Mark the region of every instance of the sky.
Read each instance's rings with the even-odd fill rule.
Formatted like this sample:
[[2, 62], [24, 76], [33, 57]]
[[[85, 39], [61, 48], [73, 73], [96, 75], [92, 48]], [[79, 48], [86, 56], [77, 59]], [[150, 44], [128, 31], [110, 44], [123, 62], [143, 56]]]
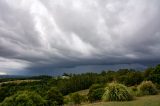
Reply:
[[118, 67], [137, 67], [144, 68], [146, 65], [160, 62], [160, 0], [0, 0], [0, 75], [7, 74], [23, 74], [27, 75], [50, 74], [56, 74], [66, 72], [80, 73], [82, 72], [108, 69]]

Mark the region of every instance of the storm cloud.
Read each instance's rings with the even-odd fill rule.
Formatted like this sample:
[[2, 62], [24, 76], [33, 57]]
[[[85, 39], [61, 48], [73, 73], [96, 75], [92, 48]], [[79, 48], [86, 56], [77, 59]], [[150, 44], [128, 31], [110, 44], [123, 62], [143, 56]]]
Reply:
[[13, 0], [0, 0], [0, 74], [7, 73], [15, 74], [18, 73], [42, 73], [54, 71], [58, 73], [59, 70], [67, 70], [71, 68], [93, 66], [93, 70], [98, 65], [102, 66], [112, 64], [151, 64], [160, 62], [160, 11], [160, 0], [87, 0]]

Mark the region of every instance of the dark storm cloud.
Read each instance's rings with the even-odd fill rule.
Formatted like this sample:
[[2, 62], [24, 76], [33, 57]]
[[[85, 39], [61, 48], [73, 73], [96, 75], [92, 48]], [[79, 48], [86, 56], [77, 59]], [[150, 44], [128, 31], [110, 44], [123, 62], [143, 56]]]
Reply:
[[132, 0], [61, 0], [16, 0], [1, 0], [0, 5], [0, 74], [17, 72], [26, 73], [41, 73], [54, 70], [55, 72], [59, 70], [67, 70], [71, 68], [76, 70], [76, 67], [88, 67], [87, 65], [99, 65], [137, 63], [143, 64], [148, 63], [155, 63], [160, 62], [160, 19], [160, 0], [142, 0], [138, 1]]

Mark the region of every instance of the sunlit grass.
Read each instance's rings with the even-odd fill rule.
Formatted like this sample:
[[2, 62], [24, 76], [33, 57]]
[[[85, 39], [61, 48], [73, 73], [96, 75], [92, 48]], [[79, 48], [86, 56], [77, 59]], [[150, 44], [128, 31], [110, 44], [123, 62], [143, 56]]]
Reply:
[[13, 83], [18, 84], [25, 82], [30, 82], [41, 81], [39, 80], [15, 80], [13, 81], [1, 82], [0, 85], [3, 84]]

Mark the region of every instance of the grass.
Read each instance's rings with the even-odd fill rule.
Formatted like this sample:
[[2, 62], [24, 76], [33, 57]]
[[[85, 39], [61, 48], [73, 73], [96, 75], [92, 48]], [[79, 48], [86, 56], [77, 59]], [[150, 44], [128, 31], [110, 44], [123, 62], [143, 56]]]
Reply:
[[82, 104], [82, 106], [160, 106], [160, 94], [158, 95], [148, 96], [138, 97], [134, 99], [136, 100], [125, 102], [100, 102], [89, 104]]
[[14, 83], [19, 84], [25, 82], [31, 82], [40, 81], [38, 80], [15, 80], [13, 81], [9, 81], [0, 83], [0, 85], [3, 84]]
[[[81, 95], [87, 95], [89, 91], [89, 89], [85, 89], [87, 90], [83, 90], [75, 92], [73, 93], [79, 93]], [[67, 95], [63, 97], [65, 97], [66, 98], [70, 96], [68, 95]]]
[[82, 90], [75, 93], [78, 93], [82, 95], [87, 95], [89, 91], [89, 89], [85, 89], [87, 90]]

